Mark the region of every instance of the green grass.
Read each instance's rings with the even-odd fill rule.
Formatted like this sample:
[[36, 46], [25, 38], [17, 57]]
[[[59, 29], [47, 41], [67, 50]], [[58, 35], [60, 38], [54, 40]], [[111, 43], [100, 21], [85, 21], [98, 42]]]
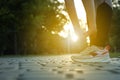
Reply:
[[117, 52], [117, 53], [110, 52], [110, 56], [111, 58], [120, 57], [120, 53]]

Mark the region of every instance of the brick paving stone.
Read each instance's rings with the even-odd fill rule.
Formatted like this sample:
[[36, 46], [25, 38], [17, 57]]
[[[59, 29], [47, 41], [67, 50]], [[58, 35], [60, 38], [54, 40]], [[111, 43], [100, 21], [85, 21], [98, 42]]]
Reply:
[[72, 61], [70, 57], [72, 55], [61, 55], [57, 56], [43, 56], [19, 57], [15, 57], [7, 58], [9, 57], [0, 58], [0, 80], [120, 80], [120, 59], [118, 58], [113, 58], [111, 62], [109, 63], [80, 63]]

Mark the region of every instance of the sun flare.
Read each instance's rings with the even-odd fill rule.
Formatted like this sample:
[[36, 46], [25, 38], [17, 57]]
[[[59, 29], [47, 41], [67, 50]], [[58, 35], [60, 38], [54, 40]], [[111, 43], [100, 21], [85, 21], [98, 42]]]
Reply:
[[69, 23], [65, 25], [63, 30], [58, 33], [61, 37], [68, 38], [69, 37], [72, 41], [76, 42], [78, 39], [78, 37], [75, 33], [73, 28], [72, 23]]

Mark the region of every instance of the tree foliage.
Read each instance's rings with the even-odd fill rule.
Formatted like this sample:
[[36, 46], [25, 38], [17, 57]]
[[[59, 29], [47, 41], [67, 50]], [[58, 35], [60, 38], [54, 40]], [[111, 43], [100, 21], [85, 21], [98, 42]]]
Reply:
[[113, 0], [113, 13], [112, 24], [110, 32], [110, 42], [112, 46], [114, 51], [120, 51], [120, 1], [116, 2], [117, 1]]
[[[0, 54], [21, 54], [31, 52], [35, 50], [33, 50], [36, 46], [38, 50], [35, 51], [39, 51], [38, 47], [44, 50], [48, 44], [48, 41], [50, 44], [50, 42], [49, 38], [53, 38], [53, 36], [51, 36], [51, 31], [60, 31], [62, 28], [65, 22], [67, 21], [65, 16], [66, 15], [62, 14], [63, 8], [59, 7], [62, 6], [63, 6], [63, 4], [59, 2], [57, 1], [59, 0], [0, 0]], [[43, 44], [44, 43], [46, 44]]]

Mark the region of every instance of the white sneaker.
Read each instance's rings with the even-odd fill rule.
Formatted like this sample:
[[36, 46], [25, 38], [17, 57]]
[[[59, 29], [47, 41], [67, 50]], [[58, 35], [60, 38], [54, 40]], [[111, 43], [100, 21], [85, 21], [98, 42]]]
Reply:
[[[76, 62], [110, 62], [111, 60], [109, 56], [109, 51], [106, 48], [101, 50], [101, 49], [98, 49], [98, 48], [95, 49], [95, 48], [93, 49], [95, 52], [91, 52], [92, 50], [90, 51], [90, 53], [89, 52], [87, 56], [84, 55], [82, 55], [81, 56], [79, 55], [79, 56], [73, 56], [71, 58], [73, 61], [76, 61]], [[93, 54], [96, 54], [96, 55], [93, 55]], [[98, 49], [98, 50], [97, 49]], [[96, 50], [97, 50], [97, 51]]]

